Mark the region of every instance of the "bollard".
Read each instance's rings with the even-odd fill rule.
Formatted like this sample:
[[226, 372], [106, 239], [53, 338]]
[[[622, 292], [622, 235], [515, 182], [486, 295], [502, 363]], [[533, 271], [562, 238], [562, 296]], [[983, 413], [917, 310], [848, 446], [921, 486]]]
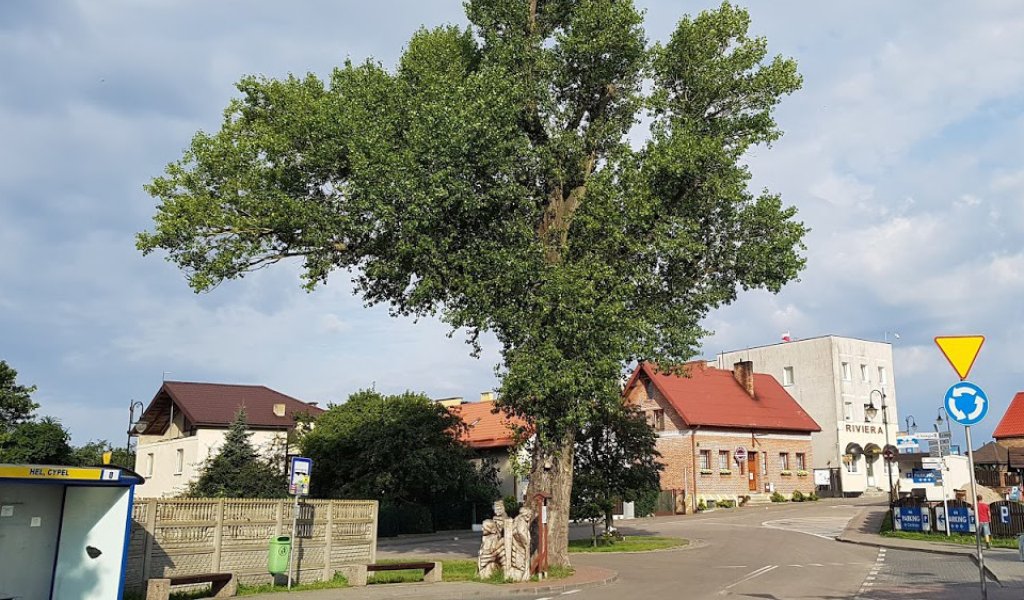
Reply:
[[1017, 539], [1018, 543], [1019, 557], [1022, 562], [1024, 562], [1024, 534], [1020, 534]]

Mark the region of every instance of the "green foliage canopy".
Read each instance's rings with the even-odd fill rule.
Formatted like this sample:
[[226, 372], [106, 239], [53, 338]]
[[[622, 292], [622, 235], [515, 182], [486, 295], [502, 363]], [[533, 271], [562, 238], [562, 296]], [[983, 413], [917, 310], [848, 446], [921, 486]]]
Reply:
[[606, 532], [611, 530], [615, 501], [633, 502], [660, 489], [660, 473], [665, 467], [659, 462], [660, 454], [656, 448], [657, 435], [647, 422], [642, 412], [631, 406], [609, 404], [609, 408], [580, 431], [576, 440], [572, 495], [572, 518], [595, 522], [603, 518]]
[[0, 435], [27, 421], [31, 420], [38, 405], [32, 401], [31, 395], [36, 391], [36, 387], [17, 384], [17, 371], [8, 365], [6, 361], [0, 360]]
[[441, 503], [466, 501], [489, 502], [498, 497], [493, 470], [484, 465], [478, 467], [471, 460], [474, 454], [456, 437], [465, 427], [460, 418], [423, 395], [411, 392], [387, 396], [373, 390], [362, 390], [351, 395], [344, 404], [332, 406], [317, 419], [316, 426], [302, 440], [302, 454], [313, 459], [315, 472], [312, 478], [312, 494], [321, 497], [356, 498], [375, 498], [387, 503], [410, 504], [433, 507]]
[[[739, 161], [749, 147], [779, 138], [772, 108], [801, 83], [793, 60], [768, 58], [765, 39], [748, 37], [749, 15], [731, 5], [682, 19], [666, 44], [648, 44], [633, 3], [620, 0], [540, 1], [532, 14], [524, 0], [473, 0], [466, 3], [471, 28], [444, 27], [416, 32], [394, 72], [372, 62], [344, 64], [325, 82], [311, 75], [281, 79], [243, 77], [219, 132], [197, 134], [185, 156], [146, 188], [160, 201], [153, 231], [138, 235], [142, 251], [166, 250], [198, 291], [288, 257], [303, 257], [307, 285], [324, 282], [335, 269], [355, 269], [357, 289], [369, 303], [386, 302], [401, 314], [436, 314], [474, 338], [483, 330], [495, 331], [505, 352], [504, 402], [539, 421], [541, 432], [578, 427], [591, 399], [615, 386], [623, 365], [642, 357], [670, 365], [692, 357], [703, 332], [698, 322], [711, 309], [735, 299], [738, 287], [777, 290], [804, 265], [799, 253], [804, 228], [775, 194], [751, 195], [748, 168]], [[640, 118], [648, 118], [650, 135], [635, 149], [626, 135]]]
[[[370, 304], [387, 303], [397, 315], [436, 315], [476, 343], [481, 332], [494, 332], [501, 347], [502, 404], [530, 421], [539, 439], [530, 483], [553, 492], [553, 540], [565, 543], [574, 433], [598, 413], [602, 399], [615, 398], [622, 370], [638, 359], [653, 360], [667, 368], [693, 357], [705, 332], [699, 324], [709, 311], [734, 300], [740, 288], [778, 290], [801, 270], [804, 227], [777, 194], [749, 191], [750, 173], [742, 158], [751, 147], [776, 141], [781, 134], [772, 114], [779, 101], [802, 84], [793, 60], [768, 55], [766, 39], [749, 36], [749, 13], [727, 3], [693, 17], [685, 15], [664, 44], [647, 41], [641, 15], [630, 0], [466, 0], [469, 27], [445, 26], [416, 32], [393, 70], [373, 62], [345, 62], [325, 82], [312, 75], [274, 79], [246, 76], [237, 85], [241, 96], [229, 103], [219, 132], [196, 134], [184, 156], [146, 187], [159, 202], [153, 230], [137, 236], [142, 253], [165, 250], [198, 292], [293, 256], [301, 259], [307, 288], [325, 282], [336, 269], [352, 272], [357, 292]], [[563, 544], [551, 557], [554, 565], [568, 562]]]

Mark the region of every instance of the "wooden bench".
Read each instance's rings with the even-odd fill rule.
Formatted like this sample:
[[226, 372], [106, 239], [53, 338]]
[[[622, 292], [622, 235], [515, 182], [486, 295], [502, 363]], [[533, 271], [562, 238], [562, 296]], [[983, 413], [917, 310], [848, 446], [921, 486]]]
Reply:
[[385, 571], [414, 570], [424, 570], [424, 582], [429, 582], [433, 583], [442, 581], [442, 575], [443, 571], [441, 562], [408, 562], [404, 563], [374, 564], [365, 566], [368, 572]]
[[183, 585], [210, 583], [212, 598], [224, 598], [236, 596], [237, 590], [237, 580], [233, 573], [209, 573], [207, 574], [185, 575], [166, 578], [152, 578], [147, 581], [147, 591], [146, 600], [169, 600], [172, 586]]

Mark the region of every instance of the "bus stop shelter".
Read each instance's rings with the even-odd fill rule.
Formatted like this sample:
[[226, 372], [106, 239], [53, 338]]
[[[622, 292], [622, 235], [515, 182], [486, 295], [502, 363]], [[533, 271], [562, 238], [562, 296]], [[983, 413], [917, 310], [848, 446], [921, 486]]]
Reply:
[[0, 600], [120, 600], [123, 595], [124, 576], [135, 486], [144, 482], [143, 478], [128, 469], [112, 466], [78, 468], [65, 466], [0, 464]]

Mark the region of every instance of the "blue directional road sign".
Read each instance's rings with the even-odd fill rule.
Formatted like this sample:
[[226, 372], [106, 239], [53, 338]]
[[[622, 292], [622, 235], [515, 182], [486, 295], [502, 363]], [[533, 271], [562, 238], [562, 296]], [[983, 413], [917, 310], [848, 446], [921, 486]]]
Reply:
[[971, 382], [964, 381], [950, 386], [945, 395], [945, 408], [950, 418], [962, 425], [968, 426], [976, 424], [984, 419], [988, 411], [989, 403], [986, 395], [982, 389]]

